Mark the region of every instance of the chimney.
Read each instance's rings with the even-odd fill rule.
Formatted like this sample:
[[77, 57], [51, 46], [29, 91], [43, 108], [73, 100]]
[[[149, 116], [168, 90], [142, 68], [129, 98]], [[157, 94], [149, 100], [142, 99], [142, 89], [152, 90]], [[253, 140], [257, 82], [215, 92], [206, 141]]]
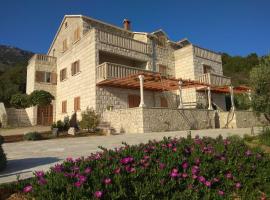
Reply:
[[123, 22], [123, 28], [126, 30], [130, 30], [131, 26], [131, 22], [127, 19], [124, 19]]

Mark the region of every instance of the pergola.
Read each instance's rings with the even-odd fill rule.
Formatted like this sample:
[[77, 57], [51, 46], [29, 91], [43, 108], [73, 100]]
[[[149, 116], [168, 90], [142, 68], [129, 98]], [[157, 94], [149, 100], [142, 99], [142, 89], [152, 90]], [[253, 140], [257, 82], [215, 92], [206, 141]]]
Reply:
[[144, 96], [143, 94], [144, 90], [159, 91], [172, 91], [179, 90], [179, 108], [183, 108], [182, 93], [182, 89], [189, 88], [196, 88], [197, 91], [205, 91], [207, 88], [208, 94], [208, 103], [209, 101], [208, 109], [212, 109], [211, 92], [220, 93], [230, 93], [231, 97], [232, 105], [232, 109], [234, 109], [234, 94], [245, 93], [250, 93], [250, 88], [245, 86], [240, 86], [236, 87], [230, 86], [214, 86], [204, 83], [197, 81], [178, 78], [180, 79], [164, 76], [160, 73], [154, 72], [141, 72], [139, 73], [130, 75], [125, 77], [119, 78], [113, 78], [101, 81], [97, 83], [97, 86], [104, 86], [124, 88], [133, 89], [140, 89], [140, 103], [139, 107], [145, 107], [144, 100]]

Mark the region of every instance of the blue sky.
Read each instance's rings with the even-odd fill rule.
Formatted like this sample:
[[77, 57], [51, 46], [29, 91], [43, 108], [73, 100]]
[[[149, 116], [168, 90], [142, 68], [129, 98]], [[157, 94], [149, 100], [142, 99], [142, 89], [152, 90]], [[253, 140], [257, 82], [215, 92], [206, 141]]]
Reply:
[[81, 14], [96, 18], [122, 27], [122, 19], [129, 18], [132, 22], [132, 30], [136, 31], [151, 32], [161, 28], [166, 32], [171, 39], [176, 41], [186, 37], [192, 42], [200, 46], [221, 52], [226, 52], [232, 55], [246, 55], [252, 52], [256, 52], [260, 55], [264, 55], [270, 52], [270, 0], [135, 0], [131, 1], [125, 0], [21, 0], [0, 0], [0, 44], [11, 45], [38, 53], [46, 53], [60, 24], [62, 19], [65, 14]]

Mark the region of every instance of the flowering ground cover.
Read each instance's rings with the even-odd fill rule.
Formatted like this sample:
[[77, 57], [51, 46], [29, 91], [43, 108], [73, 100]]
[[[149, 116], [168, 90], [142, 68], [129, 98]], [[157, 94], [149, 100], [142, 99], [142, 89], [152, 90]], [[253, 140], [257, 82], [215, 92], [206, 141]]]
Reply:
[[198, 138], [193, 139], [189, 138], [164, 138], [161, 142], [154, 141], [150, 141], [146, 144], [142, 144], [130, 146], [125, 143], [123, 147], [112, 150], [102, 149], [102, 151], [91, 155], [89, 157], [76, 159], [68, 158], [61, 164], [57, 164], [48, 172], [37, 171], [34, 178], [12, 185], [22, 191], [30, 198], [41, 199], [144, 199], [184, 199], [188, 200], [195, 199], [270, 199], [270, 158], [268, 154], [264, 154], [259, 148], [249, 149], [241, 139], [234, 137], [223, 139], [221, 136], [215, 139], [207, 138]]

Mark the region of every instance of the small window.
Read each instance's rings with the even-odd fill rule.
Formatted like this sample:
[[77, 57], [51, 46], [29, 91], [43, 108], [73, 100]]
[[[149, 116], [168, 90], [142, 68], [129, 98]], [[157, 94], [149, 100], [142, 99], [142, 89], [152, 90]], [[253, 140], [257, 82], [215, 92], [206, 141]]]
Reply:
[[71, 72], [72, 76], [80, 72], [80, 64], [79, 60], [77, 61], [73, 63], [72, 62], [71, 68]]
[[128, 95], [128, 100], [129, 108], [138, 107], [139, 107], [140, 101], [140, 96], [138, 95]]
[[62, 81], [66, 79], [67, 77], [67, 69], [65, 68], [61, 70], [60, 73], [60, 81]]
[[65, 100], [66, 101], [62, 101], [62, 113], [67, 113], [67, 101]]
[[211, 73], [212, 69], [211, 66], [205, 65], [203, 65], [203, 72], [204, 74], [209, 73]]
[[160, 107], [168, 107], [168, 103], [166, 98], [164, 97], [160, 97]]
[[63, 52], [65, 52], [68, 48], [67, 43], [67, 39], [64, 39], [63, 42]]
[[51, 83], [51, 72], [45, 72], [44, 81], [44, 82], [49, 83]]
[[74, 42], [75, 42], [79, 40], [80, 40], [80, 29], [78, 28], [76, 28], [74, 32]]
[[80, 110], [80, 97], [75, 97], [74, 100], [74, 110], [75, 112]]
[[166, 69], [167, 67], [163, 65], [159, 65], [159, 71], [162, 75], [166, 75]]

